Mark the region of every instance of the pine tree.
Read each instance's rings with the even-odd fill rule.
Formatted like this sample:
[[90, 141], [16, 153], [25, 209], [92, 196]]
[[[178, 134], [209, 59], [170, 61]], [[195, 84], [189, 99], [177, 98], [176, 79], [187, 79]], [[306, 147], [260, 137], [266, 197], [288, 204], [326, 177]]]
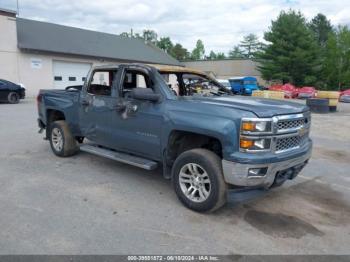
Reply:
[[239, 47], [241, 51], [241, 52], [245, 58], [254, 58], [255, 54], [259, 51], [262, 46], [262, 45], [259, 41], [257, 36], [254, 34], [250, 34], [246, 36], [245, 36], [241, 42], [240, 41]]
[[265, 33], [264, 38], [269, 44], [264, 47], [262, 52], [260, 52], [257, 56], [261, 64], [258, 68], [262, 74], [263, 78], [267, 80], [281, 80], [284, 82], [291, 82], [297, 86], [310, 85], [315, 83], [317, 79], [317, 76], [315, 72], [317, 64], [317, 45], [313, 36], [310, 30], [307, 26], [304, 16], [299, 12], [291, 10], [287, 12], [282, 11], [276, 20], [271, 23], [270, 31]]

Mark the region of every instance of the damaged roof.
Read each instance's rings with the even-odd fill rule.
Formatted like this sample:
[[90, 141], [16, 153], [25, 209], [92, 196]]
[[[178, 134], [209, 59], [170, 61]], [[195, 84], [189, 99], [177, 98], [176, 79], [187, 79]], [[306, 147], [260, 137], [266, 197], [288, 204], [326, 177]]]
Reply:
[[155, 46], [150, 44], [145, 44], [143, 40], [133, 38], [129, 38], [116, 35], [77, 28], [60, 25], [21, 18], [17, 18], [17, 28], [18, 48], [22, 49], [66, 54], [88, 56], [98, 58], [112, 59], [126, 61], [130, 61], [171, 65], [180, 65], [180, 62], [169, 55], [162, 50]]

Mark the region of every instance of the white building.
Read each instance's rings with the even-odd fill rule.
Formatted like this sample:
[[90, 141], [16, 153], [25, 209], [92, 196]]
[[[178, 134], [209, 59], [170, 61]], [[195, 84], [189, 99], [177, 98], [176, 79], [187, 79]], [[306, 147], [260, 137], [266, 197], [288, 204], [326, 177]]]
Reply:
[[50, 23], [42, 22], [16, 17], [16, 12], [0, 8], [0, 79], [5, 79], [16, 83], [20, 83], [24, 84], [27, 90], [27, 96], [35, 96], [39, 89], [58, 88], [63, 88], [70, 85], [78, 85], [83, 83], [84, 79], [92, 65], [129, 62], [139, 62], [174, 65], [180, 65], [180, 62], [168, 55], [160, 49], [152, 45], [146, 44], [140, 39], [120, 37], [116, 35], [70, 27]]

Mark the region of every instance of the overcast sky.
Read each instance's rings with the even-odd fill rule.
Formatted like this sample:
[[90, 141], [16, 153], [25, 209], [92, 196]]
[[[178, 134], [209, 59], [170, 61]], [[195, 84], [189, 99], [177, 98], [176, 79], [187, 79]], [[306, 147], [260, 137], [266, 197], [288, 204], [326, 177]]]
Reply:
[[[261, 38], [270, 25], [272, 19], [275, 19], [281, 10], [287, 10], [291, 8], [299, 10], [309, 19], [320, 12], [326, 15], [335, 25], [340, 24], [350, 25], [350, 0], [306, 0], [302, 1], [292, 0], [211, 0], [101, 0], [19, 0], [20, 13], [21, 17], [45, 21], [89, 29], [118, 34], [124, 31], [130, 31], [131, 27], [136, 32], [140, 32], [144, 29], [153, 29], [161, 36], [170, 36], [173, 42], [181, 42], [187, 49], [192, 50], [197, 39], [203, 39], [207, 54], [210, 50], [226, 52], [241, 40], [243, 36], [249, 33], [257, 34]], [[16, 9], [16, 0], [0, 0], [0, 8]]]

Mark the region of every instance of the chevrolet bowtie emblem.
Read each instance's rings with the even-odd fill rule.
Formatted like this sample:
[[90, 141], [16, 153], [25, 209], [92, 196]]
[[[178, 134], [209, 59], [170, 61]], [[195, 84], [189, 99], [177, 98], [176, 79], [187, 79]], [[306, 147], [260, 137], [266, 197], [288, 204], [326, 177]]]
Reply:
[[298, 132], [299, 136], [303, 136], [307, 131], [307, 129], [303, 127], [299, 129]]

